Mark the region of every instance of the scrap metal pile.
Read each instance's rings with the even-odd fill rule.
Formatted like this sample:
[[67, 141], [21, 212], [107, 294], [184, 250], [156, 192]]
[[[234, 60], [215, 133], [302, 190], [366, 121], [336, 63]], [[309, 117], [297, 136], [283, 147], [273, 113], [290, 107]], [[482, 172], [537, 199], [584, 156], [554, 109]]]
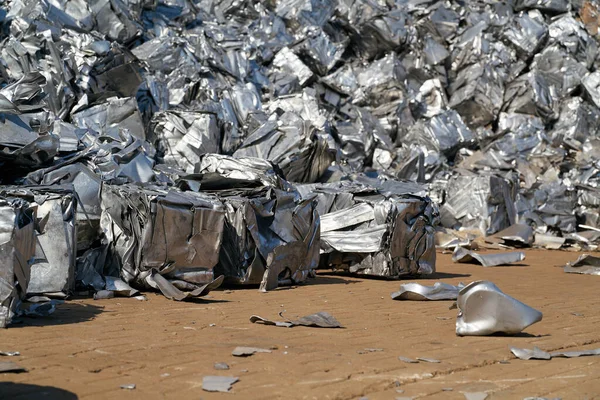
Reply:
[[435, 272], [434, 228], [439, 222], [456, 241], [472, 239], [451, 230], [468, 229], [488, 236], [517, 224], [533, 227], [537, 244], [557, 247], [570, 242], [593, 247], [600, 234], [597, 207], [600, 202], [598, 153], [600, 149], [600, 81], [597, 30], [593, 3], [561, 0], [518, 0], [513, 2], [406, 0], [275, 0], [268, 1], [188, 0], [0, 0], [0, 225], [1, 242], [0, 321], [9, 320], [19, 299], [31, 294], [63, 297], [77, 288], [100, 290], [114, 288], [116, 276], [122, 279], [115, 294], [135, 292], [127, 286], [157, 289], [174, 300], [205, 294], [224, 280], [236, 284], [259, 284], [262, 290], [304, 281], [320, 265], [357, 273], [394, 277]]

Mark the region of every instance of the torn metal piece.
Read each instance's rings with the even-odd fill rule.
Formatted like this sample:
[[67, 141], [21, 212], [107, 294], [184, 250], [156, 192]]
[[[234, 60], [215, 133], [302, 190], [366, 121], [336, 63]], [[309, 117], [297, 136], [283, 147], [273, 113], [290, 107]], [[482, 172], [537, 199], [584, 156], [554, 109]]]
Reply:
[[253, 323], [283, 327], [290, 327], [294, 326], [294, 324], [290, 322], [280, 321], [274, 321], [263, 318], [259, 316], [254, 315], [250, 317], [250, 322]]
[[533, 349], [526, 349], [511, 347], [510, 349], [513, 354], [517, 357], [523, 360], [535, 359], [544, 360], [549, 360], [552, 358], [551, 354], [542, 350], [535, 346]]
[[439, 363], [442, 361], [435, 359], [429, 358], [417, 357], [416, 360], [431, 363]]
[[600, 258], [586, 254], [582, 254], [576, 261], [567, 263], [564, 268], [564, 271], [568, 273], [574, 273], [592, 275], [600, 275]]
[[461, 283], [455, 286], [441, 282], [437, 282], [432, 286], [426, 286], [416, 283], [401, 284], [400, 291], [391, 294], [392, 299], [397, 300], [414, 300], [418, 301], [429, 300], [453, 300], [457, 299], [460, 290], [466, 286]]
[[124, 385], [120, 385], [120, 387], [121, 389], [132, 390], [136, 389], [136, 384], [122, 384]]
[[291, 322], [295, 325], [298, 325], [310, 327], [331, 328], [341, 328], [342, 326], [332, 315], [326, 312], [319, 312], [314, 314], [313, 314], [302, 317], [297, 320]]
[[229, 370], [230, 368], [228, 364], [223, 362], [218, 362], [214, 364], [214, 369], [217, 370]]
[[0, 373], [17, 373], [28, 372], [27, 368], [22, 367], [15, 363], [11, 361], [0, 361]]
[[229, 392], [233, 384], [239, 381], [239, 377], [215, 376], [204, 376], [202, 383], [202, 390], [210, 392]]
[[409, 357], [398, 356], [398, 359], [406, 363], [419, 363], [419, 361], [414, 359], [408, 358]]
[[485, 267], [490, 267], [515, 263], [519, 262], [525, 259], [525, 252], [508, 252], [502, 253], [481, 255], [481, 254], [465, 249], [459, 246], [454, 249], [452, 260], [458, 263], [472, 263], [475, 261]]
[[111, 276], [105, 276], [105, 291], [112, 291], [116, 296], [131, 297], [137, 295], [139, 291], [130, 287], [130, 286], [119, 278]]
[[519, 224], [515, 224], [499, 232], [495, 233], [492, 237], [502, 239], [506, 245], [518, 244], [522, 246], [530, 246], [533, 242], [533, 229], [529, 225]]
[[232, 355], [238, 357], [246, 357], [251, 356], [257, 353], [271, 353], [272, 351], [267, 349], [263, 349], [254, 347], [244, 347], [238, 346], [232, 351]]
[[20, 352], [16, 351], [15, 352], [5, 351], [0, 351], [0, 355], [3, 356], [19, 356], [20, 354]]
[[253, 316], [249, 319], [251, 323], [257, 323], [266, 325], [270, 325], [282, 327], [305, 326], [309, 327], [332, 328], [342, 328], [342, 325], [330, 314], [326, 312], [319, 312], [317, 313], [302, 317], [295, 321], [273, 321], [257, 316]]
[[456, 324], [456, 335], [461, 336], [480, 336], [491, 335], [496, 333], [515, 334], [519, 333], [531, 325], [542, 320], [542, 313], [505, 294], [495, 285], [491, 282], [485, 281], [476, 281], [464, 287], [460, 292], [457, 300], [458, 314]]
[[93, 294], [94, 301], [95, 300], [99, 300], [110, 299], [115, 297], [115, 292], [110, 290], [101, 290]]
[[542, 234], [536, 233], [535, 236], [534, 245], [538, 247], [542, 247], [548, 249], [557, 250], [561, 248], [565, 244], [566, 240], [565, 238]]
[[40, 303], [21, 303], [18, 310], [17, 314], [20, 316], [35, 317], [46, 317], [53, 313], [56, 309], [56, 306], [65, 302], [62, 300], [49, 300], [51, 301]]
[[594, 349], [578, 351], [572, 351], [552, 352], [550, 353], [552, 357], [560, 357], [571, 358], [583, 356], [593, 356], [600, 355], [600, 348], [596, 349]]
[[358, 354], [365, 354], [375, 352], [383, 352], [384, 350], [380, 348], [366, 348], [362, 350], [360, 350], [359, 349]]
[[487, 399], [488, 395], [487, 393], [483, 392], [463, 392], [463, 394], [466, 400], [483, 400]]

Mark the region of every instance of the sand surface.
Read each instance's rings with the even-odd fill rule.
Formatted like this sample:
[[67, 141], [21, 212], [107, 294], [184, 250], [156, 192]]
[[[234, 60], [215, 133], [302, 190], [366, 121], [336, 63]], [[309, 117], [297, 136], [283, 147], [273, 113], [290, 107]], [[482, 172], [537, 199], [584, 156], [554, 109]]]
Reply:
[[[0, 398], [105, 399], [208, 399], [217, 398], [274, 399], [394, 399], [399, 397], [437, 399], [465, 399], [464, 393], [485, 392], [488, 399], [521, 399], [533, 396], [568, 399], [600, 398], [600, 357], [559, 358], [548, 361], [521, 361], [512, 356], [508, 347], [539, 347], [544, 350], [600, 348], [600, 276], [566, 274], [559, 266], [578, 257], [579, 253], [530, 250], [520, 266], [485, 268], [477, 265], [453, 264], [450, 255], [438, 253], [438, 272], [434, 277], [415, 281], [425, 284], [441, 281], [453, 284], [478, 280], [492, 280], [506, 293], [543, 312], [543, 320], [516, 337], [456, 337], [455, 331], [456, 310], [450, 310], [451, 301], [423, 302], [391, 300], [390, 293], [397, 290], [401, 282], [322, 274], [306, 285], [261, 294], [254, 288], [213, 291], [208, 298], [187, 302], [173, 302], [150, 292], [146, 302], [128, 298], [71, 300], [65, 303], [48, 319], [29, 319], [0, 332], [0, 350], [22, 352], [18, 357], [0, 357], [0, 361], [14, 361], [30, 371], [22, 374], [0, 374]], [[248, 319], [254, 314], [277, 320], [281, 311], [290, 319], [320, 311], [330, 312], [344, 325], [345, 329], [287, 328], [251, 324]], [[202, 380], [205, 375], [223, 375], [240, 377], [229, 395], [202, 391]], [[245, 358], [233, 357], [230, 352], [237, 346], [250, 346], [274, 350]], [[400, 361], [397, 356], [433, 358], [441, 362], [410, 364]], [[215, 362], [228, 363], [230, 371], [214, 370]], [[136, 384], [136, 390], [120, 389], [121, 384]]]

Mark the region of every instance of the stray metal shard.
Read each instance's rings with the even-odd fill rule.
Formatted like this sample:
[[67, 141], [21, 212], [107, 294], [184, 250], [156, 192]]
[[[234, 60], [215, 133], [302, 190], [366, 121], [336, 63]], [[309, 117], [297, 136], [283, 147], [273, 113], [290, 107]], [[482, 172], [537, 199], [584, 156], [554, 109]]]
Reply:
[[305, 326], [308, 327], [331, 328], [342, 328], [342, 325], [330, 314], [326, 312], [320, 312], [302, 317], [295, 321], [275, 321], [252, 315], [249, 322], [282, 327]]
[[460, 290], [457, 301], [458, 313], [456, 324], [456, 335], [461, 336], [482, 336], [491, 335], [496, 333], [513, 334], [519, 333], [531, 325], [542, 320], [542, 313], [503, 293], [496, 285], [488, 281], [477, 281], [471, 283]]
[[459, 292], [465, 285], [459, 282], [459, 285], [455, 286], [441, 282], [437, 282], [432, 286], [426, 286], [416, 283], [401, 284], [400, 291], [391, 294], [392, 299], [397, 300], [413, 300], [417, 301], [430, 300], [456, 300]]
[[22, 367], [15, 363], [11, 361], [0, 361], [0, 373], [17, 373], [28, 372], [27, 368]]
[[398, 356], [398, 359], [406, 363], [417, 363], [420, 361], [413, 359], [407, 357], [399, 356]]
[[130, 390], [132, 390], [136, 389], [136, 384], [124, 384], [120, 386], [121, 389]]
[[228, 364], [223, 362], [218, 362], [214, 364], [214, 369], [217, 370], [229, 370], [230, 368]]
[[442, 361], [435, 359], [429, 358], [417, 357], [416, 360], [431, 363], [439, 363]]
[[586, 254], [582, 254], [576, 261], [567, 263], [564, 268], [564, 271], [568, 273], [572, 273], [594, 275], [600, 275], [600, 258]]
[[239, 381], [239, 377], [217, 376], [204, 376], [202, 383], [202, 389], [209, 392], [229, 392], [233, 384]]
[[232, 355], [238, 357], [247, 357], [253, 355], [257, 353], [271, 353], [272, 351], [268, 349], [264, 349], [252, 347], [244, 347], [238, 346], [232, 351]]
[[458, 245], [454, 250], [452, 258], [453, 262], [462, 263], [474, 263], [474, 260], [485, 267], [490, 267], [502, 265], [506, 265], [516, 263], [525, 259], [525, 253], [521, 252], [508, 252], [483, 255], [463, 248]]
[[513, 354], [520, 359], [525, 360], [533, 359], [544, 360], [549, 360], [552, 358], [551, 354], [540, 349], [536, 347], [532, 349], [526, 349], [511, 347], [510, 349]]
[[520, 359], [525, 360], [535, 359], [540, 360], [549, 360], [552, 358], [557, 357], [572, 358], [584, 356], [600, 356], [600, 349], [595, 349], [576, 351], [566, 351], [546, 352], [542, 350], [537, 347], [530, 349], [511, 347], [510, 349], [513, 354]]
[[463, 392], [463, 394], [466, 400], [483, 400], [487, 399], [488, 395], [487, 393], [483, 392]]

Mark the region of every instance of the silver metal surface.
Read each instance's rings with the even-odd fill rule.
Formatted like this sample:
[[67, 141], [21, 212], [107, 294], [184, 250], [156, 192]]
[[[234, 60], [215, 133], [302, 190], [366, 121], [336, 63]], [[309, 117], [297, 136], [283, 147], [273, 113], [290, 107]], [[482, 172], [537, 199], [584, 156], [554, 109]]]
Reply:
[[415, 283], [402, 284], [399, 291], [391, 294], [392, 299], [397, 300], [414, 300], [418, 301], [429, 300], [456, 300], [459, 292], [465, 286], [461, 282], [459, 285], [455, 286], [441, 282], [437, 282], [432, 286], [425, 286]]
[[542, 319], [542, 313], [507, 295], [491, 282], [485, 281], [477, 281], [471, 283], [460, 290], [457, 300], [457, 305], [459, 312], [456, 323], [456, 335], [461, 336], [483, 336], [497, 333], [516, 334]]
[[525, 259], [525, 252], [507, 252], [483, 255], [458, 246], [454, 250], [452, 258], [453, 262], [462, 263], [478, 263], [485, 267], [490, 267], [502, 265], [506, 265], [519, 262]]

